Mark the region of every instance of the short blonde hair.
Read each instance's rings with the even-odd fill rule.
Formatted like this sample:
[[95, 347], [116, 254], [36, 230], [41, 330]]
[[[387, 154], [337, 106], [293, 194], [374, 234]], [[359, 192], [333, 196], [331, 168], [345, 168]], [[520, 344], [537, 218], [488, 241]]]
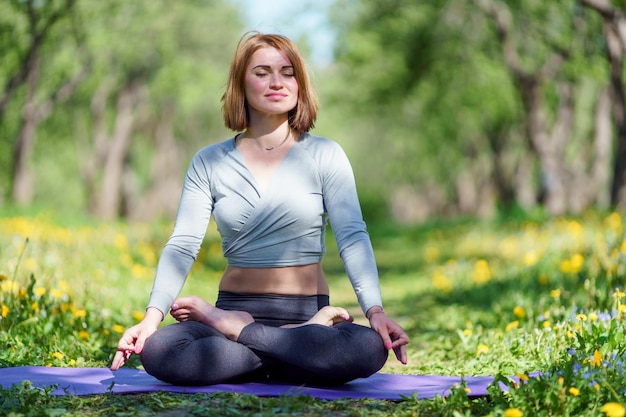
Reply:
[[246, 33], [240, 40], [231, 64], [226, 90], [222, 98], [223, 106], [223, 116], [226, 127], [235, 131], [243, 131], [248, 127], [249, 119], [244, 85], [246, 69], [254, 52], [263, 47], [270, 46], [285, 54], [293, 66], [295, 78], [298, 84], [298, 100], [295, 108], [289, 112], [289, 124], [291, 128], [299, 132], [306, 132], [313, 128], [317, 115], [319, 103], [316, 95], [312, 87], [305, 63], [294, 43], [284, 36], [276, 34], [264, 34], [255, 31]]

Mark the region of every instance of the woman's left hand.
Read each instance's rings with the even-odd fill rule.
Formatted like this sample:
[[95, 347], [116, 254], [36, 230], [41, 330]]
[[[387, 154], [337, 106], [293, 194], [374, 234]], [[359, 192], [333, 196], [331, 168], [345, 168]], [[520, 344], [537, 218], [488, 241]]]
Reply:
[[380, 311], [370, 315], [369, 320], [371, 328], [378, 332], [381, 336], [386, 349], [393, 349], [396, 357], [402, 364], [407, 364], [407, 359], [406, 346], [409, 342], [409, 338], [400, 325], [387, 317], [384, 312]]

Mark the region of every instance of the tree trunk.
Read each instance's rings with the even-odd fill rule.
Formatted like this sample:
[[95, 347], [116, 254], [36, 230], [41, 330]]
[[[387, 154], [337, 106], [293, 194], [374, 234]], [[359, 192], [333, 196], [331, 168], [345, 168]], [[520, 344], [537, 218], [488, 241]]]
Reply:
[[83, 177], [88, 194], [90, 212], [100, 218], [108, 220], [113, 219], [121, 214], [122, 204], [122, 182], [136, 118], [137, 108], [141, 99], [141, 87], [138, 82], [124, 85], [117, 98], [113, 128], [109, 135], [105, 121], [106, 101], [111, 85], [104, 85], [96, 92], [92, 101], [92, 112], [94, 119], [93, 144], [90, 155], [86, 157], [88, 163], [83, 166]]
[[[142, 192], [135, 187], [136, 189], [126, 188], [126, 200], [129, 204], [128, 211], [128, 216], [130, 220], [147, 221], [152, 220], [160, 216], [174, 216], [178, 206], [182, 185], [182, 179], [181, 175], [184, 171], [184, 151], [176, 141], [174, 134], [174, 109], [170, 106], [165, 106], [157, 120], [154, 133], [155, 145], [154, 154], [151, 161], [151, 167], [148, 188]], [[134, 184], [130, 181], [126, 184]]]
[[610, 65], [610, 80], [612, 87], [613, 116], [617, 135], [614, 158], [610, 198], [612, 206], [619, 207], [626, 210], [626, 97], [622, 75], [624, 54], [626, 54], [626, 19], [621, 11], [617, 9], [607, 0], [582, 0], [583, 4], [599, 13], [604, 18], [604, 33], [608, 49], [608, 57]]
[[541, 189], [538, 198], [552, 214], [559, 215], [568, 211], [568, 196], [567, 172], [563, 155], [566, 143], [572, 127], [572, 107], [571, 86], [563, 82], [559, 83], [560, 101], [556, 119], [552, 129], [548, 128], [543, 92], [546, 80], [555, 78], [562, 66], [563, 56], [559, 53], [554, 53], [536, 72], [530, 72], [522, 68], [516, 46], [511, 35], [511, 19], [508, 11], [504, 5], [490, 0], [476, 0], [477, 5], [494, 21], [502, 49], [504, 60], [511, 73], [522, 102], [525, 114], [524, 126], [527, 139], [531, 147], [536, 153], [541, 171]]
[[39, 58], [37, 54], [34, 54], [27, 78], [27, 89], [25, 102], [22, 111], [22, 117], [16, 142], [14, 146], [13, 159], [13, 178], [11, 198], [17, 205], [24, 206], [29, 205], [32, 201], [33, 192], [32, 175], [28, 164], [35, 140], [37, 121], [35, 98], [35, 94], [40, 74]]

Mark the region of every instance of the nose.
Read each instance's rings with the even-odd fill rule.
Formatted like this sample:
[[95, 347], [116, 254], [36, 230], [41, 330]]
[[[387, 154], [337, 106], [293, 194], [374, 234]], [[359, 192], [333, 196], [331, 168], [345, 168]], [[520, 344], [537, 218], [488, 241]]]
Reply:
[[282, 82], [281, 75], [279, 74], [272, 74], [270, 80], [270, 88], [277, 89], [283, 88], [282, 87]]

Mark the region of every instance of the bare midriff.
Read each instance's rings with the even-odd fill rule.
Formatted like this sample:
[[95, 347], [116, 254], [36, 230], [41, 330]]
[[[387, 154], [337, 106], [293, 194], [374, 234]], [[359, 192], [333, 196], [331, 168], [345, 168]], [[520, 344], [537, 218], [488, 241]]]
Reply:
[[246, 268], [227, 266], [219, 286], [220, 291], [290, 295], [329, 295], [329, 288], [320, 263], [306, 265], [271, 268]]

